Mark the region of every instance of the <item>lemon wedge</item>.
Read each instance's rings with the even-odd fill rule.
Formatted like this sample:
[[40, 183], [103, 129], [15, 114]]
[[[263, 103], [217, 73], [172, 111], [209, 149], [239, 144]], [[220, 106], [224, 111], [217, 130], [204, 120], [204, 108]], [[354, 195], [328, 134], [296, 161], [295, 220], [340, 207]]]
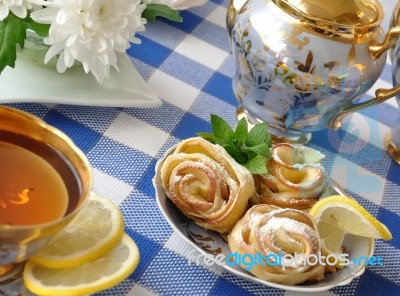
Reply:
[[95, 261], [84, 264], [77, 267], [66, 269], [51, 269], [41, 266], [29, 261], [26, 264], [23, 276], [24, 283], [28, 290], [36, 294], [46, 296], [50, 295], [53, 296], [74, 296], [95, 293], [113, 287], [125, 279], [134, 271], [138, 264], [140, 255], [137, 247], [134, 241], [125, 233], [117, 246], [110, 251], [103, 257]]
[[118, 207], [104, 197], [92, 195], [84, 206], [74, 219], [60, 232], [53, 237], [49, 243], [36, 254], [30, 258], [30, 262], [49, 268], [59, 269], [75, 267], [100, 258], [110, 250], [115, 247], [122, 237], [124, 230], [124, 224], [123, 217]]
[[322, 242], [323, 246], [328, 253], [335, 254], [341, 253], [341, 249], [345, 234], [368, 237], [379, 239], [390, 240], [393, 236], [387, 227], [371, 215], [366, 209], [353, 199], [344, 196], [336, 195], [326, 198], [320, 199], [311, 209], [309, 213], [314, 217], [317, 223], [318, 229]]

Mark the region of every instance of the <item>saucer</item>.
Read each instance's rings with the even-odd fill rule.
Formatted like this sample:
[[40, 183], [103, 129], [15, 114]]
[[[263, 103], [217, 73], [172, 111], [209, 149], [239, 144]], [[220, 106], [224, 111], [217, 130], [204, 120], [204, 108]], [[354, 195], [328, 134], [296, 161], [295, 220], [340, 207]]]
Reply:
[[[267, 286], [295, 292], [319, 292], [326, 291], [335, 287], [349, 284], [353, 280], [363, 274], [365, 270], [365, 262], [356, 263], [352, 262], [349, 265], [333, 274], [325, 274], [324, 279], [317, 282], [308, 282], [297, 285], [292, 285], [280, 284], [260, 279], [237, 265], [232, 266], [218, 260], [218, 256], [222, 255], [224, 258], [231, 253], [225, 238], [220, 234], [211, 230], [207, 230], [199, 226], [181, 212], [166, 195], [162, 187], [161, 181], [160, 170], [163, 162], [166, 156], [172, 153], [175, 147], [173, 147], [167, 152], [165, 157], [157, 162], [155, 170], [156, 173], [153, 179], [153, 183], [156, 193], [156, 200], [162, 214], [169, 224], [180, 237], [203, 255], [210, 259], [227, 271], [238, 276], [250, 281]], [[350, 258], [368, 258], [373, 255], [375, 244], [375, 240], [371, 238], [350, 235], [346, 235], [343, 243]], [[330, 180], [333, 191], [332, 194], [347, 196], [345, 190], [338, 184], [334, 181]]]
[[92, 74], [86, 74], [81, 66], [75, 66], [69, 69], [65, 73], [59, 74], [54, 67], [37, 65], [21, 58], [17, 60], [15, 68], [6, 67], [0, 76], [0, 103], [30, 102], [97, 106], [120, 107], [137, 107], [156, 108], [161, 106], [162, 102], [151, 88], [147, 84], [139, 74], [135, 68], [127, 54], [118, 54], [118, 62], [119, 72], [112, 68], [110, 75], [110, 79], [106, 79], [103, 84], [99, 84]]

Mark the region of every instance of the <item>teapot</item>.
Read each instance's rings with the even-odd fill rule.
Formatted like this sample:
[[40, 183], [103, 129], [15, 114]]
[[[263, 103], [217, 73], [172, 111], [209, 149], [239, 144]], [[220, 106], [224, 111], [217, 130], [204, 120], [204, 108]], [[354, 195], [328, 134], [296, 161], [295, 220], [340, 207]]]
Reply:
[[[389, 154], [396, 163], [400, 164], [400, 124], [395, 125], [397, 126], [392, 127], [390, 131], [385, 135], [383, 144], [385, 148]], [[390, 57], [392, 69], [392, 79], [394, 85], [400, 84], [400, 40], [398, 40], [393, 46], [390, 51]], [[400, 25], [400, 2], [398, 2], [394, 8], [390, 21], [390, 28], [395, 27]], [[400, 107], [400, 95], [396, 95], [397, 102]]]
[[400, 85], [390, 89], [377, 89], [374, 98], [360, 102], [356, 101], [370, 89], [379, 77], [386, 62], [387, 52], [395, 42], [400, 33], [400, 27], [392, 27], [385, 35], [381, 26], [384, 15], [383, 9], [378, 0], [230, 0], [227, 12], [226, 22], [236, 70], [232, 81], [233, 91], [238, 101], [238, 117], [244, 117], [251, 123], [268, 122], [269, 130], [276, 142], [294, 142], [305, 143], [310, 140], [312, 132], [326, 128], [336, 129], [340, 128], [344, 117], [351, 113], [380, 103], [400, 93]]

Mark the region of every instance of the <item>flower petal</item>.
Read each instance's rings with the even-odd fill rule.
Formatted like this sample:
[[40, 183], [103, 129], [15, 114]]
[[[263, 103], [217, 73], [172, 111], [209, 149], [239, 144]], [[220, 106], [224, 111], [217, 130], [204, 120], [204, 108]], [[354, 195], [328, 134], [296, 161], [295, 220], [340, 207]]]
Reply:
[[42, 6], [51, 7], [59, 6], [60, 5], [54, 4], [50, 1], [36, 0], [29, 0], [30, 2], [30, 3]]
[[64, 62], [64, 53], [63, 51], [58, 59], [57, 64], [57, 71], [60, 73], [64, 73], [66, 71], [67, 67], [65, 63]]
[[13, 14], [20, 18], [25, 18], [27, 15], [27, 11], [25, 7], [21, 6], [13, 6], [9, 7], [9, 8]]
[[58, 44], [53, 44], [46, 53], [45, 58], [45, 64], [47, 63], [54, 57], [62, 51], [64, 47], [62, 43], [56, 43]]
[[3, 21], [6, 17], [7, 19], [8, 13], [9, 15], [9, 10], [8, 6], [6, 6], [2, 3], [0, 1], [0, 21]]
[[55, 19], [55, 17], [59, 9], [57, 8], [50, 7], [38, 10], [37, 10], [31, 13], [31, 18], [35, 21], [39, 23], [46, 24], [51, 24]]

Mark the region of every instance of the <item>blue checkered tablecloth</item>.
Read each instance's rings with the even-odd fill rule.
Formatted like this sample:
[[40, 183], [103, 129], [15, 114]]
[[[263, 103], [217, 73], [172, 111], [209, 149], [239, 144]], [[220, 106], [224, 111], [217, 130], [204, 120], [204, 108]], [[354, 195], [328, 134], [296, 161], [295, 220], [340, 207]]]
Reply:
[[[187, 258], [191, 247], [178, 236], [166, 222], [157, 206], [152, 181], [156, 161], [174, 144], [183, 139], [194, 136], [197, 131], [210, 131], [209, 119], [212, 112], [218, 114], [235, 126], [237, 103], [231, 88], [231, 79], [235, 71], [225, 26], [227, 0], [212, 0], [203, 6], [183, 11], [184, 23], [172, 23], [160, 21], [146, 25], [146, 31], [139, 36], [142, 41], [141, 46], [133, 46], [128, 52], [137, 70], [162, 100], [162, 106], [156, 109], [118, 108], [27, 103], [10, 105], [35, 114], [68, 134], [87, 155], [92, 165], [94, 174], [94, 191], [109, 198], [121, 207], [125, 220], [127, 233], [137, 242], [141, 255], [140, 264], [134, 273], [120, 285], [96, 295], [100, 296], [203, 295], [280, 295], [291, 296], [297, 293], [260, 285], [242, 279], [216, 266], [211, 267], [188, 264]], [[394, 99], [390, 101], [348, 117], [341, 131], [323, 130], [315, 133], [309, 146], [319, 150], [326, 154], [325, 166], [328, 173], [377, 218], [389, 227], [393, 234], [392, 241], [376, 241], [375, 254], [384, 258], [384, 267], [368, 267], [363, 275], [347, 285], [312, 295], [400, 295], [400, 166], [391, 160], [382, 145], [384, 135], [400, 121], [399, 108]], [[376, 86], [391, 87], [391, 68], [389, 62]], [[373, 89], [365, 97], [372, 98]]]

